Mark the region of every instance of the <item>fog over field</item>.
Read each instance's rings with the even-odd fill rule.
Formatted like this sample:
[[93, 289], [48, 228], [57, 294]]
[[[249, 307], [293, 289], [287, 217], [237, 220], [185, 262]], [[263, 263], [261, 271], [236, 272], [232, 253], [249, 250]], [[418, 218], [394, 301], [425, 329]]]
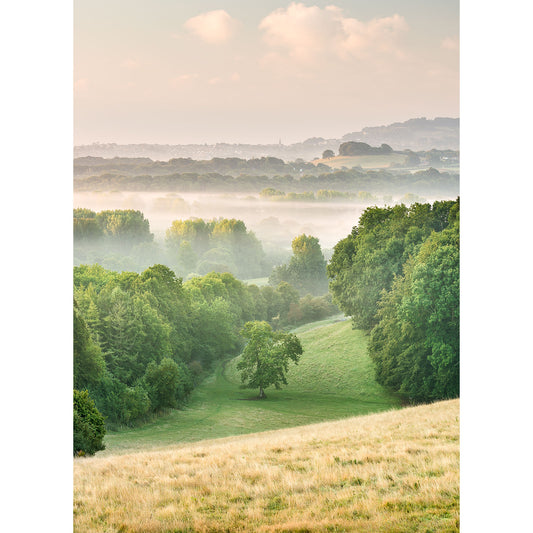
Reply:
[[136, 209], [142, 211], [150, 223], [150, 228], [157, 240], [163, 239], [166, 231], [174, 220], [195, 217], [202, 218], [206, 220], [220, 217], [240, 219], [244, 221], [248, 229], [252, 230], [261, 241], [288, 248], [295, 236], [304, 233], [318, 237], [323, 247], [331, 248], [342, 238], [348, 234], [356, 223], [365, 206], [351, 202], [338, 202], [326, 205], [308, 202], [276, 202], [264, 200], [252, 195], [237, 195], [146, 192], [139, 193], [117, 192], [102, 192], [98, 193], [74, 193], [74, 207], [85, 207], [98, 211], [106, 209]]
[[[157, 240], [163, 240], [166, 231], [174, 220], [196, 217], [208, 220], [219, 217], [240, 219], [244, 221], [248, 229], [254, 232], [264, 245], [273, 245], [278, 247], [289, 248], [294, 237], [303, 233], [318, 237], [323, 248], [332, 248], [341, 239], [348, 235], [366, 207], [373, 205], [385, 205], [382, 201], [366, 203], [359, 203], [346, 201], [326, 203], [320, 202], [297, 202], [264, 200], [257, 195], [243, 194], [211, 194], [160, 192], [115, 192], [74, 192], [74, 207], [83, 207], [98, 211], [109, 209], [139, 209], [149, 221], [151, 230]], [[432, 202], [436, 199], [424, 198]], [[392, 203], [396, 203], [397, 199], [393, 199]]]

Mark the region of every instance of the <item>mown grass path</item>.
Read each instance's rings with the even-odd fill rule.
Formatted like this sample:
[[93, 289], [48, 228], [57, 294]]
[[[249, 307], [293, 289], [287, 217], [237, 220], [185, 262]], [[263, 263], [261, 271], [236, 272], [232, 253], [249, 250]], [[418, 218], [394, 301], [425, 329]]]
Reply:
[[160, 448], [176, 444], [284, 428], [382, 411], [399, 406], [399, 401], [375, 382], [372, 364], [366, 352], [367, 339], [363, 332], [352, 330], [350, 321], [330, 324], [326, 320], [325, 324], [308, 325], [296, 330], [304, 349], [300, 364], [291, 368], [288, 374], [288, 386], [280, 390], [266, 389], [267, 400], [256, 400], [257, 391], [241, 389], [239, 376], [236, 370], [237, 358], [219, 366], [214, 374], [203, 382], [193, 393], [187, 407], [137, 428], [108, 433], [105, 438], [106, 450], [97, 455], [105, 455]]

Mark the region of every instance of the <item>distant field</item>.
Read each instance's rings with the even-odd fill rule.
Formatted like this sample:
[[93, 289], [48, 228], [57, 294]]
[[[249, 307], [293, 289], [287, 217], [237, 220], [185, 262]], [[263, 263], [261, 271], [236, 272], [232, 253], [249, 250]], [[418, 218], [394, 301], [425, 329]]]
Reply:
[[358, 166], [365, 169], [378, 168], [385, 168], [389, 167], [391, 163], [396, 164], [404, 164], [407, 158], [407, 155], [391, 153], [393, 154], [352, 156], [338, 156], [327, 159], [318, 159], [311, 162], [316, 165], [322, 163], [335, 169], [339, 169], [344, 166], [348, 168], [352, 168]]
[[375, 382], [372, 364], [366, 352], [367, 338], [362, 332], [352, 330], [350, 320], [331, 324], [337, 317], [318, 323], [304, 326], [308, 331], [299, 330], [298, 334], [304, 349], [300, 364], [289, 371], [288, 378], [289, 385], [278, 391], [270, 388], [266, 390], [267, 400], [255, 400], [258, 391], [240, 389], [240, 380], [235, 368], [236, 360], [230, 361], [194, 391], [187, 408], [170, 414], [138, 428], [108, 433], [105, 438], [106, 450], [97, 455], [107, 455], [152, 449], [176, 444], [289, 427], [387, 410], [399, 406], [399, 401]]
[[227, 531], [232, 532], [315, 532], [334, 531], [365, 532], [459, 532], [459, 399], [428, 405], [301, 427], [173, 447], [165, 450], [107, 457], [82, 458], [74, 460], [74, 530], [78, 532], [122, 532], [126, 533]]

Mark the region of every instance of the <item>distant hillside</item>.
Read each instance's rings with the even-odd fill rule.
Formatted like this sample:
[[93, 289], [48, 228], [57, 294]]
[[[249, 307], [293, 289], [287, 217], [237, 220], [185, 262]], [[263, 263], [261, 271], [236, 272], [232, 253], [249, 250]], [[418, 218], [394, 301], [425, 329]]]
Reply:
[[319, 159], [312, 162], [315, 164], [324, 164], [334, 169], [351, 168], [359, 166], [363, 169], [389, 168], [391, 165], [404, 166], [408, 156], [404, 154], [391, 153], [393, 154], [379, 155], [343, 156], [338, 156], [326, 159]]
[[459, 118], [438, 118], [432, 119], [416, 118], [400, 123], [396, 123], [385, 126], [367, 127], [358, 132], [347, 133], [340, 139], [327, 139], [320, 137], [310, 138], [302, 142], [286, 145], [280, 143], [259, 145], [218, 143], [213, 145], [203, 144], [173, 145], [149, 144], [133, 144], [123, 145], [112, 143], [74, 146], [74, 157], [97, 156], [108, 158], [117, 157], [147, 157], [154, 160], [167, 161], [172, 158], [189, 157], [193, 159], [202, 160], [214, 158], [237, 157], [245, 159], [265, 157], [277, 157], [286, 161], [294, 161], [298, 159], [309, 161], [320, 157], [325, 150], [333, 150], [337, 155], [340, 144], [347, 141], [361, 141], [373, 145], [389, 144], [395, 151], [409, 149], [416, 151], [436, 149], [443, 150], [459, 150]]
[[74, 463], [74, 531], [120, 531], [133, 533], [170, 531], [297, 532], [351, 531], [356, 532], [459, 531], [459, 399], [337, 421], [184, 445], [175, 445], [162, 450], [125, 455], [76, 459]]
[[396, 150], [410, 149], [414, 151], [436, 149], [447, 150], [445, 149], [459, 150], [459, 118], [437, 118], [430, 120], [423, 118], [416, 118], [400, 123], [394, 123], [387, 126], [367, 127], [360, 131], [347, 134], [342, 137], [342, 141], [361, 141], [373, 145], [384, 143], [391, 145]]

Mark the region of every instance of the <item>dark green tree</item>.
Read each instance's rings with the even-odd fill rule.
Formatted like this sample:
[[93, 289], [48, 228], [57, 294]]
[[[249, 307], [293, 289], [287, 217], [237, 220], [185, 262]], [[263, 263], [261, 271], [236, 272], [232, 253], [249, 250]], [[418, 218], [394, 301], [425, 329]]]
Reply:
[[192, 390], [192, 380], [190, 375], [185, 366], [178, 364], [170, 358], [164, 358], [158, 366], [153, 361], [148, 364], [144, 378], [144, 382], [149, 395], [153, 411], [159, 411], [166, 408], [175, 408], [184, 402]]
[[362, 142], [349, 141], [342, 143], [339, 147], [339, 156], [350, 156], [365, 155], [371, 153], [371, 147], [369, 144]]
[[241, 359], [237, 365], [237, 369], [241, 371], [241, 378], [244, 388], [259, 389], [259, 398], [262, 399], [266, 397], [264, 389], [272, 385], [279, 390], [282, 384], [287, 384], [286, 377], [290, 360], [297, 364], [303, 349], [297, 336], [293, 334], [273, 331], [271, 326], [263, 321], [246, 322], [240, 334], [247, 340]]
[[445, 201], [432, 204], [414, 204], [408, 208], [403, 204], [385, 208], [371, 207], [366, 209], [349, 236], [342, 240], [335, 246], [333, 255], [327, 269], [330, 280], [329, 287], [335, 301], [345, 314], [352, 317], [354, 327], [369, 330], [377, 323], [377, 303], [384, 291], [390, 290], [394, 277], [401, 275], [403, 265], [411, 255], [416, 254], [423, 241], [434, 231], [440, 232], [455, 218], [453, 207], [459, 202]]
[[232, 311], [230, 302], [221, 298], [215, 298], [212, 302], [196, 301], [191, 305], [191, 328], [193, 335], [191, 359], [200, 363], [204, 369], [209, 369], [216, 360], [220, 360], [230, 355], [236, 355], [240, 346], [238, 335], [238, 319]]
[[455, 224], [439, 233], [434, 233], [423, 243], [417, 255], [408, 260], [404, 268], [404, 274], [394, 281], [391, 291], [385, 294], [379, 304], [378, 323], [372, 331], [369, 346], [369, 353], [375, 364], [377, 381], [402, 394], [413, 401], [430, 401], [459, 396], [459, 223]]
[[191, 332], [189, 326], [190, 303], [188, 295], [183, 286], [181, 278], [177, 277], [173, 271], [166, 266], [161, 264], [151, 266], [140, 275], [141, 283], [139, 289], [143, 293], [150, 304], [170, 326], [169, 336], [170, 348], [175, 360], [189, 361], [191, 345]]
[[131, 387], [143, 375], [147, 364], [151, 361], [159, 362], [165, 357], [172, 355], [171, 336], [172, 329], [160, 312], [151, 305], [149, 296], [145, 294], [136, 295], [115, 286], [109, 293], [107, 291], [102, 294], [100, 300], [106, 308], [104, 326], [100, 335], [102, 346], [104, 350], [107, 367], [111, 373], [123, 383]]
[[105, 428], [104, 419], [96, 407], [87, 390], [79, 391], [75, 389], [73, 396], [73, 449], [74, 455], [93, 455], [98, 451], [105, 449], [103, 442], [105, 434]]
[[90, 335], [85, 322], [81, 314], [76, 301], [74, 301], [73, 330], [73, 356], [74, 388], [81, 389], [96, 384], [103, 375], [105, 368], [105, 362], [99, 346], [91, 340]]

